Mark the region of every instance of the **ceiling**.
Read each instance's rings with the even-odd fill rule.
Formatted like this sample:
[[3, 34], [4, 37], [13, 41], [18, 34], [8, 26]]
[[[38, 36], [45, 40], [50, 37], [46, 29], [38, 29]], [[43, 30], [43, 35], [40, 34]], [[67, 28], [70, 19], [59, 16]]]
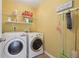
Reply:
[[34, 7], [37, 7], [39, 4], [40, 6], [41, 0], [15, 0], [18, 2], [24, 3]]

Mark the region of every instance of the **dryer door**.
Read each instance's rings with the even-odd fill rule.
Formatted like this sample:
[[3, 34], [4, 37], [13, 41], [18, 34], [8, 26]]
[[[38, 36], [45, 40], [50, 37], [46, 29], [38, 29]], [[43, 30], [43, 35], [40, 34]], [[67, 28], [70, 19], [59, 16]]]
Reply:
[[43, 42], [42, 42], [41, 38], [35, 37], [37, 38], [34, 38], [31, 44], [31, 49], [36, 52], [40, 50], [41, 50], [42, 46], [43, 46]]
[[22, 39], [18, 38], [13, 38], [15, 39], [12, 39], [6, 43], [5, 48], [5, 54], [9, 56], [16, 56], [22, 53], [24, 46], [24, 41]]

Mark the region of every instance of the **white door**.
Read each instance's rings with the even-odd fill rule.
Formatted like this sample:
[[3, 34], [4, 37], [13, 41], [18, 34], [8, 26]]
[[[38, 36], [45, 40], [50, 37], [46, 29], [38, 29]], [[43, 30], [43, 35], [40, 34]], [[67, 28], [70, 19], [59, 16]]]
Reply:
[[0, 39], [2, 35], [2, 0], [0, 0]]
[[[0, 0], [0, 39], [2, 35], [2, 0]], [[0, 42], [0, 58], [1, 56], [2, 48], [3, 42]]]

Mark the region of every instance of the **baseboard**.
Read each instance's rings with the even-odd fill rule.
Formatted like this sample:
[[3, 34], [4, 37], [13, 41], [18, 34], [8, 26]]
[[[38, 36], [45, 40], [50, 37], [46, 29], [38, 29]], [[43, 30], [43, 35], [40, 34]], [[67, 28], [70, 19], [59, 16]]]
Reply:
[[55, 57], [46, 51], [43, 52], [51, 58], [57, 58]]

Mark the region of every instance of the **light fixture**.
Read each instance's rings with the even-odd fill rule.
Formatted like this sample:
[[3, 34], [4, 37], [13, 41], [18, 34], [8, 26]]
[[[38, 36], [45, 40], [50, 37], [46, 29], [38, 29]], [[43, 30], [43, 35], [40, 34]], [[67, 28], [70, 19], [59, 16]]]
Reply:
[[40, 4], [41, 0], [16, 0], [19, 2], [27, 4], [33, 6], [38, 6]]

